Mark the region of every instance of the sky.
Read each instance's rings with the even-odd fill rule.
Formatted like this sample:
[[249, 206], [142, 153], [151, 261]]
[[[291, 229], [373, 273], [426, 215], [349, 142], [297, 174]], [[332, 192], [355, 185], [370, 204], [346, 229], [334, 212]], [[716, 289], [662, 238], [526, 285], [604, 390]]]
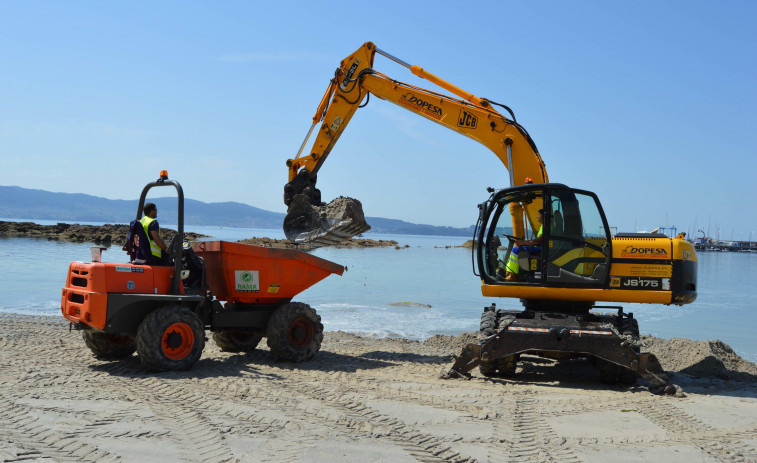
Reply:
[[[665, 227], [723, 239], [757, 240], [757, 214], [752, 212], [757, 170], [757, 1], [522, 2], [500, 1], [435, 1], [327, 3], [320, 2], [188, 1], [6, 1], [0, 2], [0, 185], [94, 195], [114, 199], [132, 199], [164, 169], [182, 184], [186, 197], [207, 202], [235, 201], [283, 213], [283, 186], [287, 179], [286, 159], [295, 156], [311, 124], [312, 116], [339, 62], [367, 41], [474, 94], [509, 106], [534, 140], [546, 165], [550, 180], [598, 193], [611, 226], [630, 232]], [[465, 228], [476, 221], [478, 204], [487, 198], [486, 187], [508, 187], [508, 172], [488, 148], [394, 105], [373, 97], [353, 118], [317, 176], [324, 201], [341, 195], [361, 199], [366, 215]], [[398, 80], [440, 91], [392, 61], [377, 55], [373, 68]]]

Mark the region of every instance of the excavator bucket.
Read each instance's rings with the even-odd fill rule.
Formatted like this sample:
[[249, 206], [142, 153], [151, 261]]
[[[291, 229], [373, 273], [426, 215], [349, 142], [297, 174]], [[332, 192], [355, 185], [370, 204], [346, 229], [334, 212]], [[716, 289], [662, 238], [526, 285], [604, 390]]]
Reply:
[[284, 220], [283, 228], [286, 236], [289, 240], [299, 244], [306, 244], [318, 247], [335, 245], [347, 239], [369, 230], [370, 226], [366, 222], [360, 201], [352, 198], [340, 197], [323, 206], [312, 205], [307, 196], [299, 194], [293, 197]]

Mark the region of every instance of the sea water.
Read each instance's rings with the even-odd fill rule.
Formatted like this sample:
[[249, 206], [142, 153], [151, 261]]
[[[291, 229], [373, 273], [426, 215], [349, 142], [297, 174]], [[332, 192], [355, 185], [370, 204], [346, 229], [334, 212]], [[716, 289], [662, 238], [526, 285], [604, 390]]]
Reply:
[[[341, 330], [364, 335], [425, 339], [435, 334], [455, 334], [477, 330], [482, 309], [493, 302], [500, 308], [518, 309], [522, 306], [518, 300], [483, 298], [480, 291], [480, 279], [473, 274], [471, 249], [459, 247], [469, 238], [461, 237], [374, 234], [366, 233], [367, 238], [398, 241], [399, 247], [365, 248], [318, 248], [312, 254], [348, 267], [342, 276], [332, 275], [296, 296], [294, 300], [309, 303], [321, 315], [326, 331]], [[634, 312], [642, 332], [664, 338], [682, 337], [698, 340], [723, 340], [744, 358], [757, 362], [757, 339], [754, 334], [757, 307], [754, 284], [757, 267], [757, 253], [703, 252], [698, 254], [698, 300], [682, 307], [645, 304], [623, 304], [625, 312]], [[68, 265], [72, 261], [89, 261], [91, 243], [73, 243], [31, 238], [0, 238], [0, 312], [60, 316], [60, 299]], [[281, 230], [187, 226], [186, 230], [230, 241], [254, 237], [284, 238]], [[111, 246], [102, 256], [103, 262], [126, 262], [125, 253], [117, 246]], [[46, 225], [54, 222], [35, 221]]]

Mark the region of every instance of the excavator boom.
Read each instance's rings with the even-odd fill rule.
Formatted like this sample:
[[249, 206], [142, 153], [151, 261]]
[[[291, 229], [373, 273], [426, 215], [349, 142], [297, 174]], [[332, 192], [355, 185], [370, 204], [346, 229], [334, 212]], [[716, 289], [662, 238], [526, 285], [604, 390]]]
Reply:
[[[547, 171], [534, 143], [525, 129], [517, 123], [509, 108], [501, 106], [511, 114], [509, 119], [494, 109], [495, 103], [461, 89], [415, 65], [410, 65], [367, 42], [343, 61], [330, 82], [313, 118], [313, 123], [295, 158], [288, 160], [289, 180], [285, 187], [284, 202], [289, 207], [283, 229], [290, 240], [317, 245], [329, 245], [368, 230], [360, 202], [350, 198], [341, 198], [337, 204], [331, 203], [327, 205], [321, 202], [320, 193], [316, 186], [317, 173], [355, 113], [371, 95], [394, 104], [479, 142], [491, 150], [509, 171], [511, 186], [525, 183], [526, 179], [538, 183], [548, 183]], [[397, 81], [373, 69], [373, 63], [376, 52], [408, 68], [412, 73], [433, 83], [455, 95], [450, 96]], [[315, 130], [316, 136], [311, 149], [304, 153], [309, 137]], [[530, 222], [535, 223], [537, 211], [528, 211]]]

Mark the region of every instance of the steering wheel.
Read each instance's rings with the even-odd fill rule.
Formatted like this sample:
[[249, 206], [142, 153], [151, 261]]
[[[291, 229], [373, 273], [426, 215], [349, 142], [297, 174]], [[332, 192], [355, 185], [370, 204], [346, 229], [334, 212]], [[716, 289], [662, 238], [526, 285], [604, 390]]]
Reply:
[[176, 246], [181, 246], [183, 241], [183, 240], [179, 238], [178, 233], [171, 238], [171, 239], [167, 245], [166, 253], [169, 259], [173, 259], [175, 255], [176, 250]]
[[502, 236], [506, 237], [510, 242], [514, 243], [518, 238], [512, 235], [506, 234], [502, 234]]

